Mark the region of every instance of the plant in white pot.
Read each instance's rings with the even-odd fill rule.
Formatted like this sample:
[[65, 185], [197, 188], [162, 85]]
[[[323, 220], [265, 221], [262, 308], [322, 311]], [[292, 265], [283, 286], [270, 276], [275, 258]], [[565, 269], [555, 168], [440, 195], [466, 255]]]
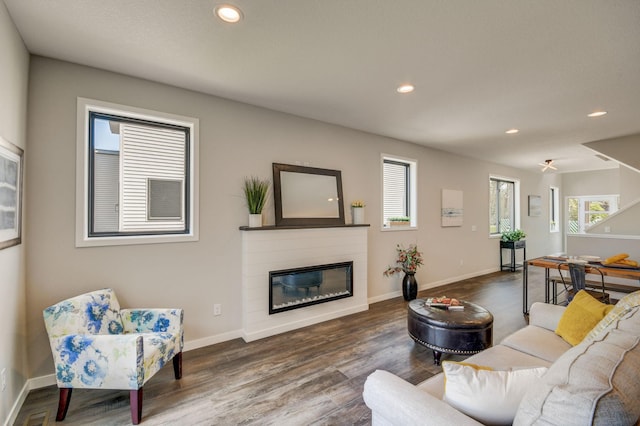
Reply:
[[249, 213], [249, 227], [262, 227], [262, 211], [266, 203], [270, 182], [267, 180], [263, 180], [257, 177], [245, 177], [244, 183], [244, 187], [243, 187]]

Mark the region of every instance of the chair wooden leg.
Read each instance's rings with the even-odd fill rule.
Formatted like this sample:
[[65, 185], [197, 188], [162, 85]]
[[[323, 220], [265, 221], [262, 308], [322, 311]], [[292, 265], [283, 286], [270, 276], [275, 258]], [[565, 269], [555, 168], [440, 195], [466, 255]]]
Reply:
[[133, 424], [136, 425], [140, 423], [141, 419], [143, 400], [143, 389], [142, 387], [136, 390], [130, 390], [130, 401], [131, 419]]
[[182, 352], [180, 352], [174, 356], [173, 361], [174, 372], [175, 378], [176, 380], [181, 379], [182, 375]]
[[70, 401], [72, 392], [72, 388], [60, 388], [58, 409], [56, 417], [56, 421], [63, 421], [66, 416]]

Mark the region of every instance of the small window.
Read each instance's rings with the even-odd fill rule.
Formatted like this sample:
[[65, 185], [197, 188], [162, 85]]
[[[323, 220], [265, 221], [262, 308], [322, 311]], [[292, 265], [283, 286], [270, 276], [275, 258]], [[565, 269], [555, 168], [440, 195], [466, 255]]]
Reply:
[[489, 184], [489, 223], [490, 235], [497, 236], [505, 232], [512, 231], [519, 228], [519, 217], [520, 213], [519, 208], [519, 182], [515, 179], [496, 177], [490, 177]]
[[194, 208], [196, 199], [197, 177], [195, 170], [197, 146], [197, 119], [148, 111], [78, 98], [78, 113], [79, 129], [83, 130], [78, 136], [78, 183], [77, 206], [78, 216], [76, 246], [86, 246], [196, 240], [197, 209]]
[[417, 161], [382, 155], [383, 199], [383, 210], [382, 215], [383, 221], [382, 225], [384, 229], [400, 229], [415, 228], [417, 225], [417, 191], [416, 187], [417, 179]]
[[560, 210], [559, 195], [559, 189], [556, 187], [550, 187], [549, 196], [549, 205], [550, 227], [550, 232], [554, 233], [559, 232], [560, 226], [560, 219], [559, 214]]
[[603, 196], [589, 196], [571, 197], [567, 198], [567, 223], [566, 234], [583, 234], [591, 226], [601, 221], [618, 210], [619, 202], [619, 195], [605, 195]]
[[149, 220], [169, 220], [182, 222], [183, 214], [182, 215], [183, 207], [182, 197], [183, 191], [184, 181], [179, 180], [148, 179], [148, 198], [147, 207]]

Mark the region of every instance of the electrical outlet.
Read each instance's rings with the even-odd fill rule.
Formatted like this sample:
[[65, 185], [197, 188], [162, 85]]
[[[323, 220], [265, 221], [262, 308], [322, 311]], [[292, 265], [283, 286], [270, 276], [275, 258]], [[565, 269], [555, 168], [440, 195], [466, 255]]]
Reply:
[[1, 372], [0, 373], [1, 388], [3, 392], [5, 391], [7, 383], [6, 376], [6, 368], [3, 368]]
[[463, 265], [463, 259], [460, 259], [459, 266], [462, 267]]
[[221, 304], [214, 304], [214, 316], [218, 316], [221, 315]]

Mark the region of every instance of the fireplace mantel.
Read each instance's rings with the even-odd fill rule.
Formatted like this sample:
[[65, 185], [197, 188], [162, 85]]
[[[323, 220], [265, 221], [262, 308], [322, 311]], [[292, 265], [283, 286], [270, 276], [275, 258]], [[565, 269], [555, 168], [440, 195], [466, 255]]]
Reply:
[[[248, 342], [354, 313], [368, 309], [367, 279], [367, 241], [368, 225], [344, 225], [346, 226], [282, 227], [241, 228], [242, 232], [242, 327], [243, 339]], [[301, 267], [336, 263], [353, 261], [353, 296], [324, 303], [269, 315], [269, 272]]]

